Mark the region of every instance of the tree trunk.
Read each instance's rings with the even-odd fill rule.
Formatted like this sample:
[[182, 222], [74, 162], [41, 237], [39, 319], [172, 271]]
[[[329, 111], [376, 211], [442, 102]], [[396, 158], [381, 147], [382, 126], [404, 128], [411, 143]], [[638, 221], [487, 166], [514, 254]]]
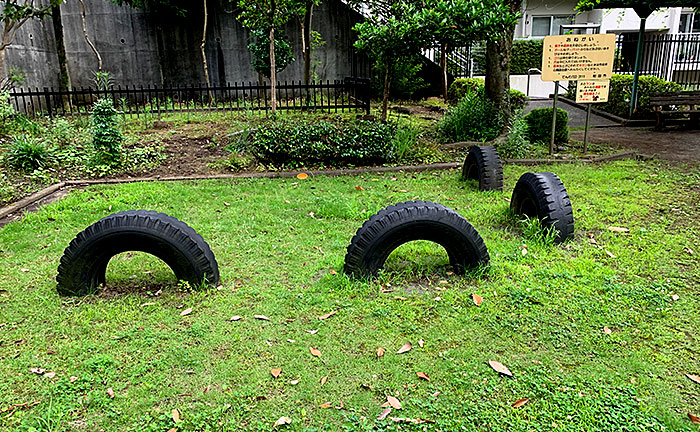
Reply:
[[203, 62], [203, 68], [206, 86], [208, 91], [208, 95], [210, 104], [212, 103], [213, 99], [211, 88], [209, 75], [208, 71], [207, 58], [205, 49], [206, 43], [206, 36], [208, 24], [208, 17], [207, 0], [203, 0], [203, 4], [204, 20], [203, 28], [202, 41], [200, 46]]
[[441, 46], [441, 57], [442, 77], [443, 96], [446, 103], [448, 102], [448, 87], [447, 64], [447, 43], [443, 43]]
[[87, 29], [86, 16], [86, 9], [85, 5], [84, 0], [79, 0], [81, 7], [81, 14], [82, 26], [84, 37], [86, 41], [92, 50], [96, 57], [98, 62], [98, 72], [102, 72], [103, 63], [102, 58], [99, 52], [91, 41], [88, 35]]
[[311, 27], [313, 8], [313, 1], [307, 1], [303, 21], [301, 25], [302, 35], [302, 52], [304, 63], [304, 83], [308, 85], [311, 80], [311, 57], [312, 53], [311, 40]]
[[385, 60], [385, 73], [383, 89], [382, 110], [381, 118], [382, 122], [387, 122], [388, 106], [388, 101], [390, 88], [390, 84], [391, 64], [390, 60]]
[[[504, 131], [507, 129], [511, 115], [510, 97], [509, 93], [510, 89], [510, 64], [515, 26], [513, 26], [506, 30], [501, 39], [494, 41], [488, 41], [486, 48], [486, 70], [485, 89], [487, 97], [492, 101], [504, 121]], [[522, 5], [522, 0], [510, 0], [509, 5], [512, 12], [519, 13]]]
[[56, 50], [60, 73], [60, 81], [59, 85], [60, 91], [65, 92], [70, 90], [71, 86], [70, 77], [68, 69], [67, 62], [64, 39], [64, 34], [60, 6], [58, 5], [52, 7], [51, 15], [54, 32], [56, 46]]
[[272, 25], [270, 29], [270, 69], [271, 91], [271, 96], [270, 100], [271, 106], [271, 112], [274, 116], [276, 113], [277, 104], [276, 93], [276, 68], [274, 46], [274, 25]]

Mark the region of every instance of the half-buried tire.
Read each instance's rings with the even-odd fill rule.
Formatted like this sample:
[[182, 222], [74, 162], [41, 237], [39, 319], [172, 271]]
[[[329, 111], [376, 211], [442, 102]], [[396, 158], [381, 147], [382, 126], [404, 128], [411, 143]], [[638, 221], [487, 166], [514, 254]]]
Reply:
[[539, 219], [543, 228], [548, 229], [552, 226], [556, 231], [555, 243], [560, 243], [574, 236], [574, 221], [572, 207], [567, 191], [560, 179], [553, 173], [549, 172], [535, 173], [529, 172], [522, 175], [516, 184], [512, 195], [510, 207], [513, 212], [517, 214]]
[[453, 210], [440, 204], [422, 201], [409, 201], [387, 207], [371, 217], [356, 233], [347, 249], [344, 271], [353, 276], [374, 276], [381, 269], [391, 252], [401, 245], [414, 240], [426, 240], [436, 242], [445, 248], [456, 274], [463, 274], [466, 269], [475, 267], [489, 262], [489, 254], [481, 236], [465, 219]]
[[98, 221], [78, 234], [65, 250], [58, 267], [57, 290], [60, 295], [69, 296], [79, 296], [94, 292], [101, 284], [105, 283], [105, 273], [109, 260], [117, 254], [128, 251], [142, 251], [153, 255], [164, 261], [174, 272], [177, 278], [188, 282], [193, 286], [198, 286], [203, 283], [210, 284], [219, 284], [218, 264], [209, 246], [199, 234], [185, 223], [162, 213], [142, 210], [129, 210], [110, 215]]
[[501, 160], [494, 146], [471, 146], [462, 168], [462, 179], [474, 179], [479, 181], [479, 190], [483, 191], [494, 190], [503, 190], [503, 169]]

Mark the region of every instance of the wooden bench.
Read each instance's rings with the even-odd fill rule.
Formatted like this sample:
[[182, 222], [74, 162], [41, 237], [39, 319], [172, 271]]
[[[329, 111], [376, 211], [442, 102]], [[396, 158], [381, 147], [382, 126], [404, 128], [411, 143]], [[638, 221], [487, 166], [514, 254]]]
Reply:
[[700, 91], [683, 91], [681, 92], [669, 92], [667, 93], [655, 92], [650, 95], [650, 105], [655, 111], [657, 120], [655, 129], [659, 130], [664, 127], [664, 117], [682, 117], [688, 119], [688, 126], [691, 128], [700, 128], [700, 97]]

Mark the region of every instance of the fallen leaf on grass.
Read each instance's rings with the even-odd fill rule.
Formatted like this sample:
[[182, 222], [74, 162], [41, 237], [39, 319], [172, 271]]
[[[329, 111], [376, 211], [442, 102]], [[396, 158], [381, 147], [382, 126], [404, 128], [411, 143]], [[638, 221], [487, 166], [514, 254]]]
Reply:
[[335, 270], [331, 269], [329, 273], [332, 275], [337, 275], [337, 272]]
[[628, 233], [630, 230], [627, 228], [621, 227], [611, 226], [607, 228], [612, 232], [621, 233]]
[[361, 186], [355, 186], [355, 190], [360, 191], [364, 191], [365, 189]]
[[376, 353], [378, 357], [380, 357], [384, 355], [385, 351], [382, 347], [378, 347]]
[[385, 409], [384, 409], [377, 418], [377, 420], [383, 420], [391, 413], [392, 409], [393, 408], [389, 407]]
[[320, 385], [323, 386], [326, 382], [328, 378], [327, 374], [326, 376], [323, 376], [320, 381]]
[[242, 317], [238, 315], [235, 315], [228, 319], [228, 321], [238, 321], [242, 319]]
[[173, 409], [171, 413], [172, 414], [172, 418], [175, 423], [179, 423], [180, 419], [180, 414], [178, 409]]
[[31, 373], [34, 373], [39, 375], [43, 375], [46, 370], [42, 368], [31, 368], [29, 369]]
[[690, 413], [688, 413], [688, 416], [693, 424], [700, 424], [700, 417], [694, 415]]
[[617, 256], [612, 253], [606, 249], [605, 248], [605, 253], [612, 258], [617, 258]]
[[489, 365], [496, 371], [502, 374], [507, 376], [512, 377], [513, 375], [509, 369], [504, 365], [501, 363], [497, 361], [489, 360]]
[[300, 173], [296, 175], [296, 178], [302, 180], [307, 179], [309, 177], [308, 174], [304, 173]]
[[398, 296], [394, 296], [394, 299], [399, 300], [407, 300], [407, 298], [406, 297]]
[[513, 409], [514, 408], [518, 408], [528, 403], [530, 399], [526, 398], [521, 398], [512, 404]]
[[284, 425], [289, 424], [293, 421], [289, 418], [284, 416], [281, 416], [273, 425], [273, 427], [281, 426]]
[[333, 311], [321, 316], [317, 319], [322, 320], [323, 320], [327, 319], [332, 316], [336, 314], [337, 313], [337, 309], [336, 311]]
[[276, 368], [278, 369], [271, 369], [270, 372], [274, 378], [276, 378], [280, 375], [282, 370], [281, 368]]
[[606, 326], [604, 326], [603, 330], [606, 335], [610, 335], [612, 332], [612, 330]]
[[191, 314], [193, 310], [192, 308], [188, 308], [184, 310], [180, 313], [180, 316], [185, 316]]
[[425, 380], [430, 381], [430, 378], [426, 373], [422, 372], [416, 372], [416, 375], [420, 378]]
[[71, 383], [75, 382], [78, 378], [77, 376], [71, 376], [70, 375], [69, 380]]
[[106, 390], [107, 395], [112, 399], [115, 397], [115, 394], [112, 388], [111, 387]]
[[268, 321], [270, 320], [269, 317], [268, 317], [264, 315], [254, 315], [254, 318], [260, 320], [264, 320]]
[[54, 378], [56, 376], [56, 372], [48, 372], [44, 374], [44, 377], [50, 378]]
[[170, 429], [169, 428], [168, 432], [177, 432], [178, 430], [178, 428], [174, 427]]
[[331, 402], [325, 402], [327, 403], [323, 403], [318, 407], [325, 409], [331, 408], [332, 405]]
[[316, 334], [318, 331], [318, 329], [313, 329], [315, 330], [306, 330], [307, 333], [312, 334]]
[[289, 384], [293, 385], [297, 385], [299, 382], [299, 380], [293, 380], [289, 382], [291, 383]]
[[316, 357], [320, 357], [321, 356], [321, 352], [317, 349], [312, 347], [309, 348], [311, 354]]
[[412, 349], [412, 345], [410, 342], [406, 342], [397, 352], [397, 354], [401, 354], [409, 351]]
[[388, 397], [387, 395], [387, 401], [393, 409], [401, 409], [402, 407], [402, 405], [398, 399], [394, 397], [389, 395]]
[[475, 294], [472, 294], [472, 298], [475, 305], [478, 306], [482, 304], [483, 300], [483, 298], [477, 294], [473, 293]]
[[440, 395], [441, 393], [442, 392], [438, 391], [430, 395], [433, 397], [436, 397]]
[[693, 375], [689, 374], [686, 373], [685, 376], [691, 380], [699, 384], [700, 384], [700, 377], [698, 376]]
[[424, 343], [423, 339], [420, 339], [418, 342], [418, 343], [421, 348], [424, 347]]
[[676, 294], [673, 294], [671, 298], [672, 298], [673, 301], [678, 301], [680, 298], [680, 296]]

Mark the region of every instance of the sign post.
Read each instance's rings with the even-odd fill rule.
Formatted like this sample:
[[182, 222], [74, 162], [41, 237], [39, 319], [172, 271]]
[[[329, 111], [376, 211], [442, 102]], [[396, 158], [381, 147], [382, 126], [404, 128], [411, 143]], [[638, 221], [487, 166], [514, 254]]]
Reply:
[[588, 34], [586, 35], [568, 35], [548, 36], [544, 38], [542, 65], [542, 81], [551, 81], [555, 83], [554, 93], [552, 131], [550, 143], [550, 154], [554, 152], [554, 143], [555, 137], [558, 93], [559, 81], [600, 80], [609, 80], [612, 74], [612, 67], [614, 54], [615, 34]]
[[607, 102], [609, 93], [609, 80], [603, 81], [577, 81], [576, 103], [587, 103], [587, 109], [584, 134], [584, 140], [583, 153], [586, 154], [588, 149], [588, 136], [592, 103], [598, 103]]

